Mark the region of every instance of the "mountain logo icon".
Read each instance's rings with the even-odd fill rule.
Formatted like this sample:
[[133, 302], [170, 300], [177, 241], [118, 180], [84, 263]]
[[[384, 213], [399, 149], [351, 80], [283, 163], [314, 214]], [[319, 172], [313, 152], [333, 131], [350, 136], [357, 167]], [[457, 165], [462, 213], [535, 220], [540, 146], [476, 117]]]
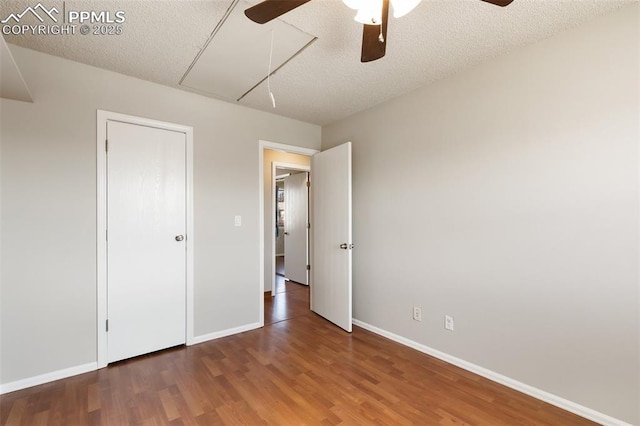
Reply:
[[59, 13], [58, 9], [54, 7], [48, 9], [39, 2], [35, 7], [28, 6], [23, 12], [17, 14], [11, 13], [8, 17], [1, 21], [2, 24], [6, 24], [13, 20], [17, 25], [25, 15], [30, 14], [34, 16], [42, 23], [44, 23], [44, 17], [50, 18], [53, 22], [58, 23], [57, 19], [54, 15]]

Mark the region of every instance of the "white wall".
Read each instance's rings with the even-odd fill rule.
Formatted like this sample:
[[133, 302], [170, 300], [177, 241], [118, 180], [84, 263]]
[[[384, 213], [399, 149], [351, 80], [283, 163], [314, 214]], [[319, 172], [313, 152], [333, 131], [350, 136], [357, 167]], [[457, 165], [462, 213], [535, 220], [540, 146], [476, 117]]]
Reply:
[[[96, 361], [96, 110], [101, 109], [194, 126], [195, 249], [195, 336], [201, 336], [259, 322], [259, 220], [258, 139], [314, 148], [320, 147], [320, 127], [218, 101], [16, 47], [10, 46], [35, 100], [33, 104], [7, 100], [0, 100], [2, 209], [1, 220], [1, 348], [0, 383], [7, 383]], [[242, 227], [234, 228], [234, 215], [242, 215]]]
[[[323, 128], [323, 150], [348, 140], [353, 142], [354, 182], [354, 316], [359, 320], [627, 422], [640, 424], [638, 244], [639, 240], [639, 60], [638, 3], [573, 30], [525, 48]], [[455, 333], [443, 330], [443, 315], [455, 316]], [[413, 305], [422, 307], [422, 323], [411, 320]]]

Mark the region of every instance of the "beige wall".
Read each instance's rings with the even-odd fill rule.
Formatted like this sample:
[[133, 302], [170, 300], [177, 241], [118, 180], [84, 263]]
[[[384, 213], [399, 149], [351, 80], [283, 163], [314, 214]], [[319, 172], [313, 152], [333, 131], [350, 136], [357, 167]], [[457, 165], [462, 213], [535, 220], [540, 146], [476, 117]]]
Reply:
[[[275, 273], [272, 262], [275, 255], [272, 245], [272, 237], [275, 233], [274, 224], [271, 213], [273, 193], [272, 183], [272, 162], [292, 164], [309, 167], [310, 165], [310, 157], [303, 155], [289, 153], [267, 149], [264, 149], [264, 232], [265, 230], [264, 238], [265, 246], [264, 251], [265, 255], [264, 266], [265, 264], [264, 287], [264, 292], [271, 291], [273, 277]], [[292, 145], [299, 145], [295, 143], [289, 143]]]
[[[492, 61], [323, 129], [323, 148], [349, 140], [354, 142], [354, 311], [358, 319], [626, 421], [640, 424], [638, 293], [638, 4], [584, 26]], [[11, 46], [36, 102], [32, 104], [0, 99], [1, 264], [0, 281], [0, 384], [95, 361], [95, 245], [95, 112], [97, 108], [194, 126], [195, 132], [195, 257], [196, 336], [258, 322], [258, 285], [259, 220], [271, 225], [270, 217], [258, 218], [258, 139], [318, 149], [320, 127], [217, 101]], [[455, 316], [456, 332], [444, 332], [441, 321], [444, 313]], [[410, 315], [412, 305], [423, 307], [423, 322], [413, 322]], [[232, 216], [243, 215], [243, 228], [234, 228]], [[271, 282], [270, 262], [265, 262], [265, 285]], [[264, 188], [266, 201], [271, 197], [270, 186]]]
[[[260, 139], [318, 149], [320, 142], [320, 127], [207, 98], [20, 48], [10, 46], [35, 100], [33, 104], [7, 100], [0, 100], [1, 184], [1, 278], [0, 383], [4, 384], [96, 361], [96, 110], [100, 109], [194, 126], [195, 292], [195, 335], [200, 336], [259, 323], [259, 220], [258, 192], [260, 188], [258, 169]], [[234, 215], [242, 215], [242, 228], [234, 227]]]
[[[525, 48], [323, 128], [323, 150], [348, 140], [353, 142], [354, 180], [354, 317], [362, 321], [627, 422], [640, 424], [639, 317], [638, 245], [639, 229], [639, 59], [638, 2], [583, 26]], [[443, 330], [443, 315], [454, 315], [455, 333]], [[411, 321], [412, 306], [421, 306], [423, 322]]]

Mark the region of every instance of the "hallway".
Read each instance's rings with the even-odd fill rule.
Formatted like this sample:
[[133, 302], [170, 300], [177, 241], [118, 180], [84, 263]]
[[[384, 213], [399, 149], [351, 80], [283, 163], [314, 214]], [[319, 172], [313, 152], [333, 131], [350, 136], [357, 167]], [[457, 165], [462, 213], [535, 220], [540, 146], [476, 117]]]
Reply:
[[309, 286], [307, 286], [290, 281], [285, 280], [284, 275], [284, 257], [279, 255], [276, 259], [276, 268], [275, 295], [271, 296], [268, 292], [265, 294], [264, 315], [265, 325], [271, 324], [301, 316], [311, 314], [309, 307]]

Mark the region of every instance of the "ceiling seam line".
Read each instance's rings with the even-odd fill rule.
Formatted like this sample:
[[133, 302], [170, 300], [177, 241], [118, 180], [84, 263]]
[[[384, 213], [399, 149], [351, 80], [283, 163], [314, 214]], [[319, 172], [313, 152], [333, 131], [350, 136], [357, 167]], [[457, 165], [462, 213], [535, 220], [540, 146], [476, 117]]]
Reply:
[[184, 81], [204, 52], [217, 33], [221, 28], [228, 18], [236, 6], [239, 2], [239, 0], [233, 0], [231, 4], [223, 16], [218, 23], [205, 43], [187, 69], [180, 80], [179, 80], [178, 84], [181, 85]]
[[294, 54], [279, 66], [266, 76], [249, 89], [242, 95], [236, 100], [238, 102], [255, 89], [266, 80], [273, 75], [297, 56], [314, 42], [319, 38], [314, 36], [315, 37], [306, 44]]

